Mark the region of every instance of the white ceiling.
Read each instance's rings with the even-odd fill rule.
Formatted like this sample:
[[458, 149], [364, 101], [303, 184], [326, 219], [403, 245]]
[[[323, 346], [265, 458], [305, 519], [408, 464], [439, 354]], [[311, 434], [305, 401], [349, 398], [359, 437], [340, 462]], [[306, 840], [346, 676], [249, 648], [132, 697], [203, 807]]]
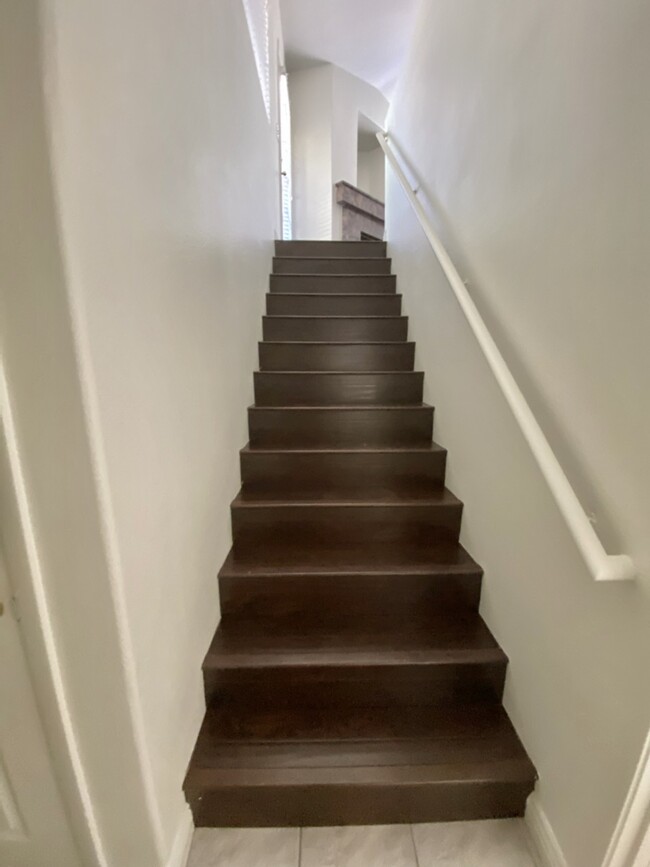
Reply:
[[287, 67], [289, 71], [322, 62], [333, 63], [378, 88], [386, 97], [390, 97], [409, 43], [418, 0], [280, 0]]

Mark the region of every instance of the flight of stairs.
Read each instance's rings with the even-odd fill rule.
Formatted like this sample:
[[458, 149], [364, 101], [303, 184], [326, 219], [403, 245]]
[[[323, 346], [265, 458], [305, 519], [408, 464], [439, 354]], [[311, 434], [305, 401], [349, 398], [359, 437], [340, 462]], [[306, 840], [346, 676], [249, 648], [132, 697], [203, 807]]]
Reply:
[[521, 815], [537, 775], [500, 703], [507, 660], [477, 612], [483, 571], [458, 543], [462, 504], [444, 485], [446, 451], [432, 441], [433, 408], [422, 403], [423, 373], [414, 372], [414, 351], [384, 243], [277, 241], [255, 383], [255, 405], [249, 409], [250, 442], [241, 452], [242, 489], [232, 504], [233, 547], [219, 575], [222, 619], [204, 663], [207, 711], [184, 786], [197, 826], [329, 825], [440, 821]]

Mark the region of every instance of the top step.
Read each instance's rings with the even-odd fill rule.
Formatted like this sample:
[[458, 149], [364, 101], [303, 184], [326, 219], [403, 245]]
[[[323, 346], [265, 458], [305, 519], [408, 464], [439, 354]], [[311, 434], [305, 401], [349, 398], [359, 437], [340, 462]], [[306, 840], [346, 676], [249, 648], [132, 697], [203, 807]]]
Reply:
[[386, 243], [379, 241], [337, 241], [299, 240], [283, 241], [275, 240], [275, 256], [284, 257], [296, 256], [301, 257], [357, 257], [370, 258], [386, 256]]

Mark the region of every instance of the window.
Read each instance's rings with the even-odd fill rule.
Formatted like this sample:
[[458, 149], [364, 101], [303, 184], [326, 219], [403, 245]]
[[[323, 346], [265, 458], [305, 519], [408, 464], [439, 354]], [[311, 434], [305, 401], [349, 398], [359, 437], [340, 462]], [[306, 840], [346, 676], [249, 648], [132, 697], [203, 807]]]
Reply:
[[262, 94], [268, 120], [271, 121], [270, 76], [270, 47], [269, 0], [243, 0], [244, 6]]
[[291, 129], [289, 96], [287, 75], [285, 71], [280, 75], [279, 84], [280, 130], [280, 152], [281, 186], [282, 228], [282, 236], [284, 240], [292, 238], [292, 192], [291, 169]]

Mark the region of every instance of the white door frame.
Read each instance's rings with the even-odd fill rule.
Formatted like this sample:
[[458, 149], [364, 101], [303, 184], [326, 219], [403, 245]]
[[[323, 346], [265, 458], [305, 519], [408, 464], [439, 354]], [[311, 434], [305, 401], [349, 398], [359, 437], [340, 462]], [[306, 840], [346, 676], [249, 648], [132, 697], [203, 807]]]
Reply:
[[602, 867], [647, 867], [650, 863], [650, 731], [649, 729], [633, 779], [603, 862]]
[[7, 568], [5, 552], [0, 538], [0, 644], [3, 652], [0, 693], [2, 705], [0, 728], [0, 851], [9, 860], [4, 863], [30, 864], [51, 862], [64, 867], [82, 867], [81, 853], [73, 832], [45, 734], [42, 716], [38, 707], [32, 674], [28, 664], [19, 608], [15, 605], [15, 589]]
[[[3, 150], [0, 197], [6, 218], [0, 259], [2, 376], [0, 385], [4, 442], [0, 448], [0, 517], [7, 568], [18, 600], [25, 651], [52, 760], [75, 840], [87, 867], [116, 867], [132, 863], [142, 867], [160, 867], [168, 858], [173, 828], [163, 825], [144, 730], [106, 480], [105, 463], [94, 397], [94, 380], [85, 343], [79, 284], [58, 203], [61, 138], [56, 39], [59, 24], [54, 4], [37, 0], [0, 4], [0, 49], [10, 74], [0, 81], [0, 103], [13, 125]], [[187, 823], [188, 810], [177, 821]]]
[[[13, 569], [15, 584], [12, 588], [21, 614], [20, 629], [32, 674], [34, 693], [45, 723], [46, 735], [53, 759], [54, 771], [70, 816], [73, 833], [87, 863], [93, 867], [107, 867], [108, 862], [105, 856], [65, 691], [63, 672], [54, 636], [40, 560], [33, 529], [3, 365], [0, 360], [0, 522], [3, 528], [3, 549], [8, 563], [22, 565], [22, 569]], [[84, 816], [84, 822], [74, 821], [78, 816]]]

